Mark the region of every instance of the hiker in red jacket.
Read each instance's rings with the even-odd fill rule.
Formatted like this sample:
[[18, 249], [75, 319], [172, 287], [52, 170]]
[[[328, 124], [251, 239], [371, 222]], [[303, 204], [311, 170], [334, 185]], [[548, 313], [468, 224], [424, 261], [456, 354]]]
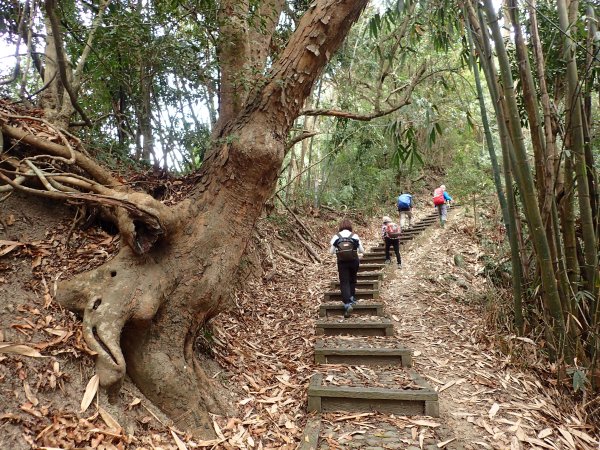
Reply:
[[390, 254], [390, 247], [393, 246], [397, 261], [397, 268], [401, 268], [401, 259], [399, 251], [399, 241], [401, 233], [400, 226], [392, 222], [391, 218], [387, 216], [384, 216], [382, 222], [383, 220], [382, 231], [382, 237], [384, 241], [385, 245], [385, 252], [386, 264], [391, 263]]
[[438, 215], [440, 219], [440, 224], [442, 228], [444, 227], [447, 219], [447, 205], [452, 201], [452, 197], [447, 193], [445, 185], [442, 185], [435, 189], [433, 196], [433, 202], [438, 212]]

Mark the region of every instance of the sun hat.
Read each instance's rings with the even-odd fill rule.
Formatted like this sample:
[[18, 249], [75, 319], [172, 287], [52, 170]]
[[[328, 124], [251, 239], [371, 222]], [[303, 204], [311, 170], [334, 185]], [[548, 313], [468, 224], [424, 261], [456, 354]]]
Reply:
[[387, 223], [392, 222], [391, 218], [387, 216], [384, 216], [382, 220], [384, 224]]

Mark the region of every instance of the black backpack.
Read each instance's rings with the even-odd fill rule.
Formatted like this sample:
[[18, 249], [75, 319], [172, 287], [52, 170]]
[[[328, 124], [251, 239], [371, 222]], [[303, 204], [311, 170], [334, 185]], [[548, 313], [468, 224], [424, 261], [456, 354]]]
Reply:
[[356, 248], [356, 244], [355, 240], [350, 237], [342, 237], [340, 233], [337, 233], [338, 239], [335, 244], [337, 250], [336, 255], [338, 261], [352, 261], [358, 257]]

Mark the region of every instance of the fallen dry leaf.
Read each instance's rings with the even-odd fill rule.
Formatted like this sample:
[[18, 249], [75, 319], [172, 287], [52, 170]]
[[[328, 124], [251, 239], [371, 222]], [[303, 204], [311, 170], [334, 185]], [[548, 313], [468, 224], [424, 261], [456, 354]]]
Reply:
[[494, 417], [498, 412], [500, 408], [500, 406], [498, 403], [494, 403], [490, 409], [488, 413], [488, 417], [491, 419], [495, 418]]
[[37, 406], [39, 403], [38, 399], [35, 396], [32, 392], [30, 387], [28, 383], [24, 381], [23, 385], [26, 397], [31, 402], [33, 406]]
[[15, 344], [3, 342], [4, 343], [0, 343], [0, 353], [17, 354], [31, 357], [40, 358], [45, 357], [36, 350], [32, 348], [25, 345], [19, 344]]
[[113, 430], [118, 431], [122, 428], [118, 422], [113, 418], [111, 414], [101, 407], [99, 409], [99, 413], [102, 418], [108, 427], [112, 429]]
[[173, 430], [171, 427], [170, 431], [177, 446], [179, 450], [188, 450], [186, 445], [185, 444], [177, 435]]
[[438, 448], [442, 448], [444, 447], [450, 443], [456, 440], [456, 438], [451, 438], [451, 439], [438, 443], [437, 446]]
[[87, 385], [81, 403], [81, 407], [80, 412], [85, 412], [92, 402], [98, 390], [99, 384], [99, 376], [96, 374], [92, 376]]
[[440, 423], [428, 420], [420, 419], [415, 420], [409, 419], [408, 421], [413, 424], [421, 426], [429, 427], [434, 428], [438, 427], [441, 425]]

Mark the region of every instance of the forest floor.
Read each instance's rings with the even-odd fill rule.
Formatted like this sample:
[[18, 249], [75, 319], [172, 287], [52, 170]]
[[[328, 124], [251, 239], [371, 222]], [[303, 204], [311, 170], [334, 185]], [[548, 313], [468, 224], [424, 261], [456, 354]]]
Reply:
[[[253, 243], [264, 271], [262, 277], [250, 277], [235, 295], [235, 308], [212, 321], [198, 341], [199, 355], [239, 412], [233, 417], [213, 416], [216, 439], [201, 441], [176, 428], [126, 379], [117, 404], [109, 404], [101, 393], [95, 396], [93, 357], [82, 338], [80, 320], [57, 305], [53, 298], [56, 280], [98, 265], [110, 258], [118, 250], [118, 238], [99, 229], [71, 230], [70, 210], [29, 201], [32, 209], [23, 209], [18, 197], [3, 204], [4, 236], [0, 236], [0, 343], [22, 344], [0, 354], [0, 449], [59, 448], [144, 449], [222, 448], [227, 449], [296, 449], [306, 422], [306, 394], [309, 378], [317, 369], [313, 363], [314, 323], [323, 293], [337, 276], [334, 258], [326, 253], [329, 238], [337, 228], [338, 216], [325, 211], [301, 219], [312, 229], [314, 249], [323, 263], [316, 262], [294, 236], [299, 225], [288, 217], [276, 216], [259, 220], [259, 233]], [[445, 230], [432, 227], [403, 249], [403, 269], [388, 268], [381, 293], [389, 315], [395, 320], [397, 333], [414, 352], [415, 368], [439, 393], [441, 417], [410, 419], [370, 414], [329, 415], [323, 418], [332, 433], [327, 439], [328, 448], [361, 448], [356, 437], [387, 423], [403, 436], [403, 443], [420, 449], [425, 437], [438, 448], [459, 449], [597, 449], [597, 429], [587, 422], [581, 408], [562, 393], [569, 387], [551, 382], [553, 375], [544, 373], [536, 343], [512, 336], [491, 340], [490, 305], [482, 303], [491, 287], [482, 273], [484, 254], [476, 240], [471, 221], [462, 209], [454, 211]], [[367, 247], [379, 241], [379, 219], [365, 221], [358, 217], [355, 224]], [[465, 261], [460, 267], [454, 264], [454, 255], [461, 255]], [[92, 404], [82, 409], [82, 399]]]

